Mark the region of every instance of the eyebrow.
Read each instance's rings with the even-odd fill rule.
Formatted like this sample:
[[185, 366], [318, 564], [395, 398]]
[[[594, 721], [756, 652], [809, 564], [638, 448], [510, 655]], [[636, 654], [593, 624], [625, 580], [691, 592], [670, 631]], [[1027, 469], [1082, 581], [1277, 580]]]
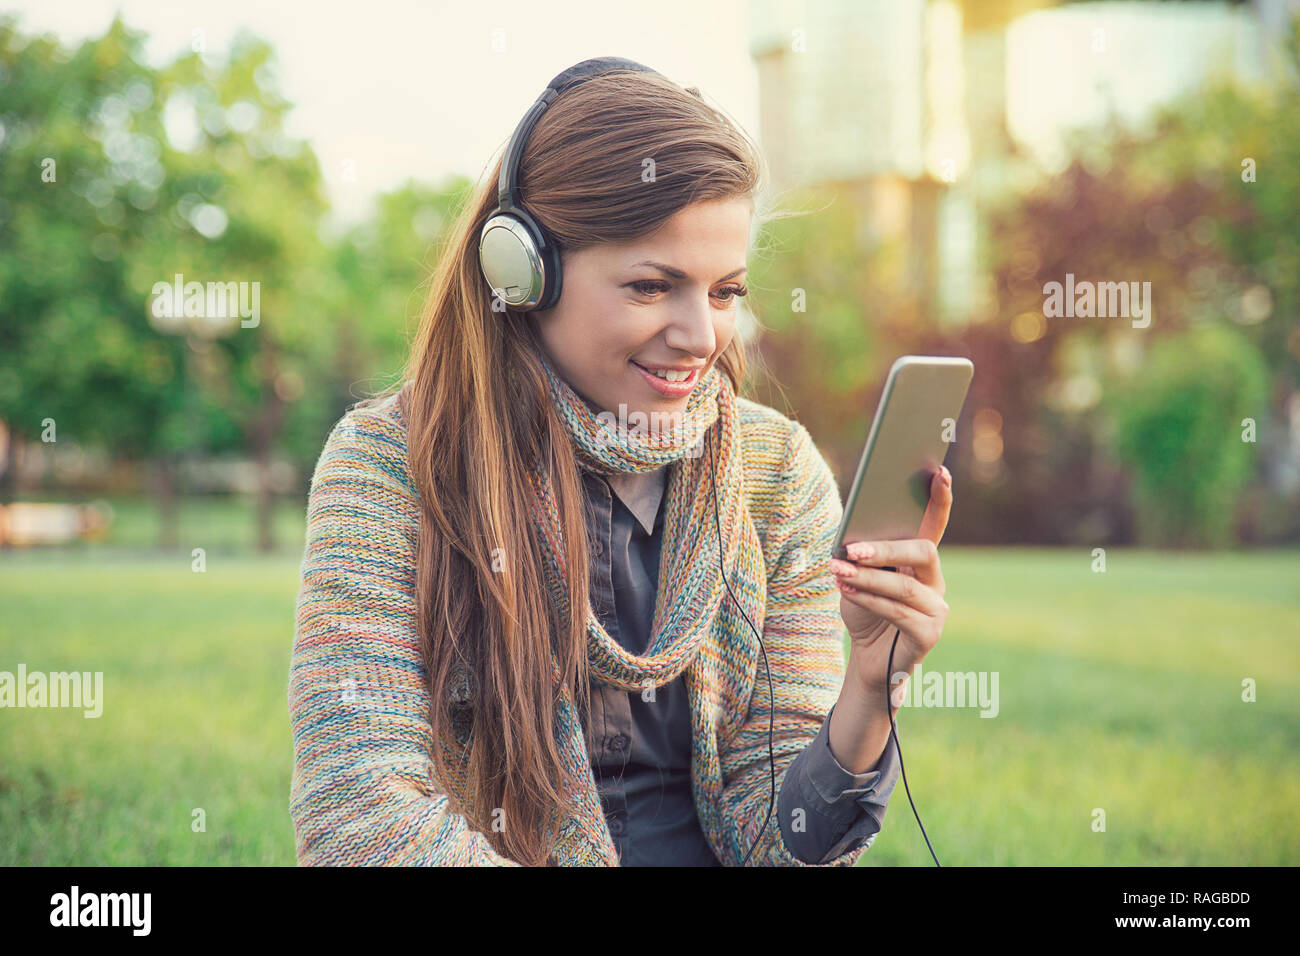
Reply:
[[[633, 264], [636, 266], [650, 266], [658, 269], [671, 277], [679, 280], [689, 278], [687, 273], [669, 266], [653, 261], [648, 260]], [[741, 274], [747, 271], [747, 267], [743, 266], [722, 277], [718, 281], [725, 281]]]

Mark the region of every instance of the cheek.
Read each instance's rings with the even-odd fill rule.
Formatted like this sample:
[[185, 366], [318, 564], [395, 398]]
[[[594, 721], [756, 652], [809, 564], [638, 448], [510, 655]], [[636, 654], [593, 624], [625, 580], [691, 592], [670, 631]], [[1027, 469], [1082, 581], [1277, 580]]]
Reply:
[[610, 317], [606, 322], [589, 330], [575, 346], [596, 356], [602, 356], [611, 364], [625, 363], [641, 346], [645, 339], [638, 336], [635, 329]]
[[605, 318], [600, 324], [590, 329], [585, 344], [588, 348], [596, 348], [614, 358], [623, 362], [644, 349], [662, 331], [663, 323], [650, 314], [650, 310], [622, 309], [614, 308], [605, 313]]
[[[611, 366], [625, 367], [629, 359], [640, 353], [664, 333], [668, 323], [649, 308], [627, 308], [615, 301], [611, 303], [591, 303], [585, 314], [591, 318], [587, 321], [571, 324], [566, 329], [566, 347], [591, 356], [606, 355]], [[713, 320], [716, 340], [715, 358], [727, 349], [736, 333], [736, 313], [719, 311]]]

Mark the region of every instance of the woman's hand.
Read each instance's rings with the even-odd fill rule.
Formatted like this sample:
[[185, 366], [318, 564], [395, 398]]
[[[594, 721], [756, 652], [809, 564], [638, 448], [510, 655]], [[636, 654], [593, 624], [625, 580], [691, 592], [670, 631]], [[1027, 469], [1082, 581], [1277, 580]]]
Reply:
[[[862, 692], [874, 697], [883, 691], [887, 678], [894, 697], [901, 702], [901, 692], [887, 672], [895, 627], [901, 632], [892, 665], [893, 674], [911, 674], [923, 658], [938, 644], [949, 609], [943, 598], [946, 588], [941, 570], [937, 547], [947, 526], [952, 505], [951, 474], [944, 467], [932, 477], [930, 497], [917, 539], [849, 543], [846, 549], [853, 563], [832, 558], [831, 567], [842, 593], [840, 612], [852, 640], [848, 675]], [[886, 567], [897, 567], [897, 571], [881, 570]]]

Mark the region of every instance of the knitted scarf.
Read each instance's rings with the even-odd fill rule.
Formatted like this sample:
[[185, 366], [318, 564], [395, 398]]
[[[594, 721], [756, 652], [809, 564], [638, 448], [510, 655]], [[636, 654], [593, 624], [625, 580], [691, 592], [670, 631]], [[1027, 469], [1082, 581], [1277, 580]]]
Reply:
[[[563, 380], [543, 356], [554, 404], [570, 435], [579, 466], [600, 474], [648, 471], [670, 463], [662, 532], [659, 581], [651, 636], [644, 656], [630, 653], [608, 634], [589, 606], [587, 610], [588, 662], [594, 678], [629, 692], [662, 686], [684, 674], [697, 735], [709, 724], [705, 717], [719, 702], [704, 697], [710, 682], [703, 667], [716, 666], [716, 647], [732, 647], [752, 633], [729, 596], [721, 572], [722, 566], [745, 615], [760, 628], [767, 583], [752, 556], [762, 553], [757, 533], [743, 498], [742, 459], [735, 394], [726, 375], [713, 365], [687, 398], [685, 412], [662, 428], [628, 415], [628, 421], [614, 422], [612, 413], [598, 413]], [[561, 694], [558, 716], [560, 747], [575, 778], [586, 783], [575, 795], [583, 812], [563, 822], [551, 858], [559, 865], [619, 865], [597, 794], [581, 722], [570, 693]], [[561, 620], [568, 620], [570, 599], [564, 584], [564, 550], [551, 478], [540, 469], [530, 475], [530, 507], [539, 540], [550, 596]], [[723, 548], [720, 559], [713, 500], [715, 481]], [[707, 834], [712, 820], [701, 817]]]

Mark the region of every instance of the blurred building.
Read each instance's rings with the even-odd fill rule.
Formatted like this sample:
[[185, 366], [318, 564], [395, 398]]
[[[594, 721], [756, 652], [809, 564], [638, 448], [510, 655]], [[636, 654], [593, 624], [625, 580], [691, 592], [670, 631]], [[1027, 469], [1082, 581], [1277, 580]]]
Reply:
[[865, 250], [888, 240], [904, 245], [906, 266], [901, 279], [938, 325], [968, 322], [994, 310], [982, 214], [1016, 185], [1060, 170], [1070, 133], [1100, 124], [1111, 111], [1125, 123], [1140, 127], [1158, 106], [1195, 89], [1220, 70], [1249, 82], [1263, 79], [1278, 66], [1274, 51], [1297, 0], [1261, 0], [1255, 3], [1102, 2], [1062, 4], [1033, 0], [750, 0], [750, 49], [759, 70], [760, 140], [777, 192], [806, 185], [829, 187], [861, 212], [860, 240]]

